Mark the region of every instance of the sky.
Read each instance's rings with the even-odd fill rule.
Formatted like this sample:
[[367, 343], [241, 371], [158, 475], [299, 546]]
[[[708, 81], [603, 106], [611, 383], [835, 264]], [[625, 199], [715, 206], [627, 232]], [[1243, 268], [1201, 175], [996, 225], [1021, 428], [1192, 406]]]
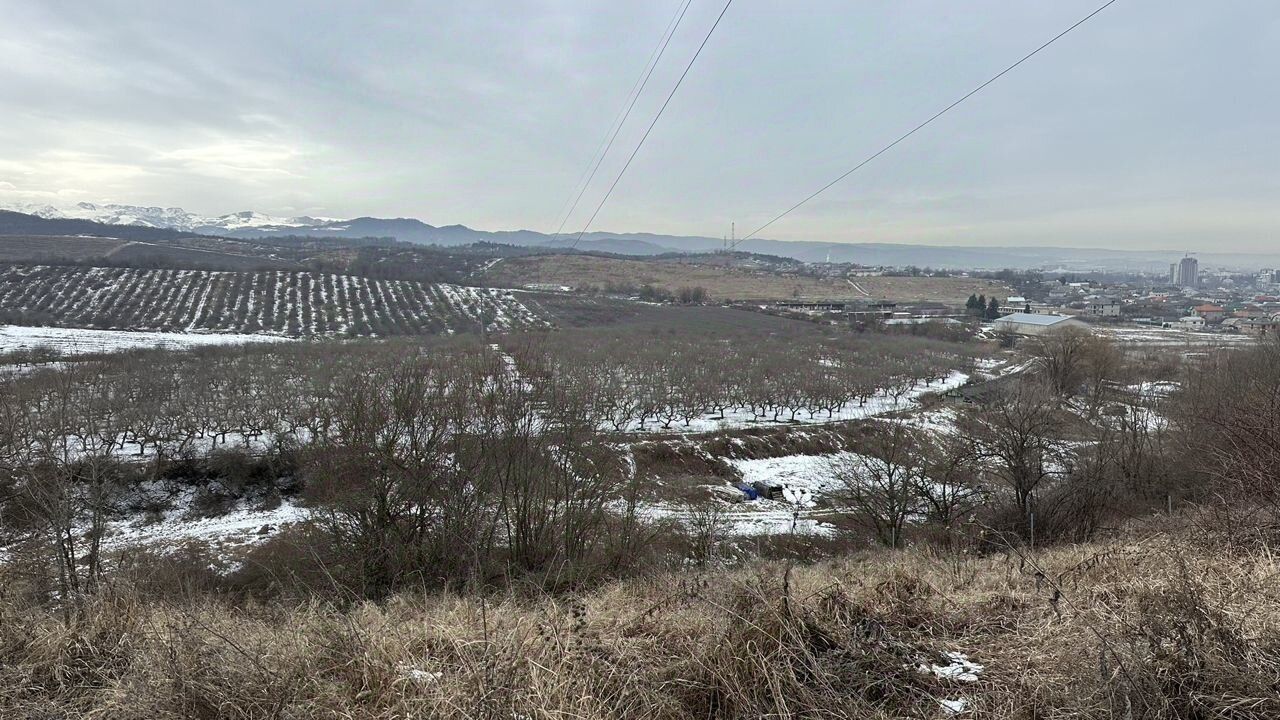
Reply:
[[[415, 217], [436, 225], [553, 231], [682, 0], [483, 0], [422, 2], [103, 0], [84, 2], [5, 0], [0, 53], [0, 201], [69, 204], [81, 201], [176, 206], [208, 216], [250, 209], [280, 215]], [[1275, 250], [1280, 224], [1280, 59], [1280, 19], [1272, 0], [1121, 0], [950, 113], [761, 234], [782, 240], [1239, 251]], [[714, 236], [745, 235], [1095, 9], [1103, 0], [855, 0], [736, 0], [590, 230]], [[580, 231], [723, 6], [723, 0], [694, 0], [629, 121], [565, 229]]]

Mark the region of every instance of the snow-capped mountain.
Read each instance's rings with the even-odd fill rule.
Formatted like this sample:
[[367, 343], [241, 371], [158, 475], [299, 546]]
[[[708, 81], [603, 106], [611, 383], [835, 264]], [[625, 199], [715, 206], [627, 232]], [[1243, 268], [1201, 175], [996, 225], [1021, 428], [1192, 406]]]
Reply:
[[308, 228], [330, 223], [333, 219], [306, 217], [278, 217], [252, 211], [246, 211], [213, 217], [198, 215], [176, 207], [165, 208], [115, 204], [97, 204], [82, 202], [73, 206], [61, 207], [46, 204], [26, 203], [0, 203], [0, 209], [13, 211], [50, 219], [80, 219], [115, 225], [131, 225], [210, 234], [217, 234], [252, 228]]

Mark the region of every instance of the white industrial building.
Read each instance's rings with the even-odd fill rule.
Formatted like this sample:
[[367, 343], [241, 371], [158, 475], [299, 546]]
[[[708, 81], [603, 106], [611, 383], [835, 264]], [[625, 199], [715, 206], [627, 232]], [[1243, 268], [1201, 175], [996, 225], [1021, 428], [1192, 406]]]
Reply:
[[1078, 318], [1062, 315], [1054, 315], [1019, 313], [1014, 313], [995, 320], [993, 324], [997, 331], [1006, 332], [1022, 335], [1040, 335], [1069, 328], [1073, 328], [1089, 332], [1089, 326]]

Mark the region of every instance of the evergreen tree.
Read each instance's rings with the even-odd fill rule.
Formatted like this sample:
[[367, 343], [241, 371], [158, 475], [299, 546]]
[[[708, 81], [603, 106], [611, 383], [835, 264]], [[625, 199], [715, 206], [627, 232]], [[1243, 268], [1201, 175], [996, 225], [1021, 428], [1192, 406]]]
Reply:
[[977, 309], [978, 303], [978, 299], [976, 294], [971, 294], [966, 302], [966, 309], [971, 313]]
[[999, 304], [997, 298], [993, 297], [992, 296], [987, 307], [986, 314], [987, 319], [992, 320], [996, 319], [1000, 317], [999, 310]]

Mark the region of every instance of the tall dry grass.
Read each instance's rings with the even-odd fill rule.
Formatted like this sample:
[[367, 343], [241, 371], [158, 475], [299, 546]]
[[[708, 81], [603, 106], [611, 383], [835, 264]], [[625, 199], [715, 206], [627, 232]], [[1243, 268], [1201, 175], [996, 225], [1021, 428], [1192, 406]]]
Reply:
[[[947, 717], [940, 700], [965, 700], [965, 718], [1260, 718], [1280, 716], [1280, 568], [1266, 543], [1229, 547], [1192, 543], [1179, 531], [1128, 540], [977, 557], [916, 550], [871, 552], [809, 567], [774, 564], [702, 574], [676, 574], [617, 582], [575, 598], [509, 593], [484, 598], [406, 593], [384, 602], [340, 609], [319, 603], [237, 602], [202, 597], [161, 603], [122, 588], [81, 605], [66, 621], [58, 611], [7, 606], [0, 617], [0, 716], [7, 718], [593, 718], [828, 718]], [[962, 652], [986, 667], [975, 683], [944, 679], [917, 669], [922, 664], [942, 664], [947, 651]]]

